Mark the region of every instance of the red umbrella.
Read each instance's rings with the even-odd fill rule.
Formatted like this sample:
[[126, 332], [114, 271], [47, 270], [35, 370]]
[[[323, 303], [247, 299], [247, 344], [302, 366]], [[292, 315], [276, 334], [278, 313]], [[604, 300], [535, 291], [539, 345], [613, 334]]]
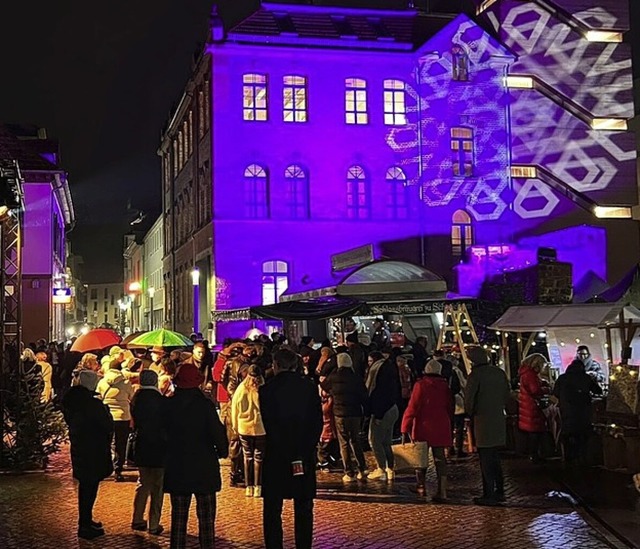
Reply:
[[85, 352], [101, 350], [120, 343], [121, 338], [114, 330], [99, 328], [97, 329], [93, 329], [86, 333], [79, 336], [73, 344], [70, 351]]

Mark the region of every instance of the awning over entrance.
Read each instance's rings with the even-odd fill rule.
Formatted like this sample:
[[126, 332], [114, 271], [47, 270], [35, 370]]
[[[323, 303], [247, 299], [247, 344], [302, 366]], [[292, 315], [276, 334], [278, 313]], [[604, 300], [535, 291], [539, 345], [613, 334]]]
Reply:
[[631, 305], [604, 303], [594, 303], [590, 304], [573, 304], [550, 306], [512, 306], [489, 328], [496, 330], [524, 333], [556, 328], [583, 327], [604, 327], [619, 323], [621, 311], [624, 315], [625, 321], [629, 320], [640, 321], [640, 310]]
[[366, 303], [352, 298], [336, 296], [324, 296], [298, 301], [290, 301], [278, 303], [273, 305], [252, 307], [251, 311], [256, 317], [261, 318], [287, 320], [320, 320], [354, 314], [360, 310]]

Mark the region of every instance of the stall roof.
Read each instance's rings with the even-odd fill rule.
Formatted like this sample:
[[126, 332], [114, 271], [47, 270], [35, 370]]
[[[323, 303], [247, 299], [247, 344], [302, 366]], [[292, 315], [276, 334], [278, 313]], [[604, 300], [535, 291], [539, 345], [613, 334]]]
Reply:
[[593, 303], [591, 304], [571, 304], [546, 306], [542, 305], [520, 306], [511, 307], [495, 322], [490, 327], [490, 329], [515, 332], [532, 332], [545, 329], [579, 327], [605, 327], [619, 322], [621, 312], [623, 312], [625, 320], [640, 321], [640, 310], [630, 304]]

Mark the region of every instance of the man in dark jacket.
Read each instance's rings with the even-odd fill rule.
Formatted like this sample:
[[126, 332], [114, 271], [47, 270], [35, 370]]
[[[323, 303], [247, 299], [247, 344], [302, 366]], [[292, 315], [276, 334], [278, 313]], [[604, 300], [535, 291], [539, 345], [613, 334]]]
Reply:
[[584, 364], [581, 360], [574, 360], [567, 368], [564, 374], [559, 376], [554, 386], [553, 393], [559, 400], [559, 406], [562, 423], [562, 435], [565, 461], [583, 460], [585, 457], [587, 444], [592, 428], [592, 395], [600, 395], [602, 390], [596, 379], [586, 372]]
[[111, 456], [111, 439], [113, 431], [113, 420], [108, 409], [96, 396], [95, 390], [98, 382], [98, 375], [90, 370], [81, 370], [78, 374], [78, 384], [67, 391], [62, 402], [63, 414], [69, 430], [73, 476], [78, 480], [79, 523], [78, 537], [90, 540], [105, 534], [101, 523], [94, 521], [92, 516], [93, 508], [98, 492], [99, 482], [113, 473], [113, 467]]
[[323, 426], [320, 398], [315, 385], [308, 379], [295, 372], [298, 365], [298, 357], [291, 349], [280, 349], [273, 356], [274, 376], [259, 391], [261, 413], [266, 433], [266, 447], [263, 468], [263, 524], [266, 549], [283, 549], [282, 513], [283, 499], [294, 499], [296, 549], [310, 549], [312, 545], [313, 523], [313, 500], [316, 494], [315, 451]]
[[505, 408], [510, 396], [510, 386], [504, 371], [490, 363], [486, 351], [480, 347], [471, 347], [468, 351], [468, 356], [474, 367], [468, 379], [465, 391], [465, 409], [471, 418], [475, 442], [479, 454], [483, 485], [483, 496], [474, 498], [475, 504], [494, 506], [504, 501], [504, 483], [499, 453], [499, 449], [506, 445], [506, 419]]
[[164, 492], [171, 494], [171, 549], [180, 549], [186, 547], [186, 533], [189, 511], [192, 495], [196, 497], [199, 528], [199, 540], [201, 549], [213, 549], [215, 544], [214, 524], [216, 511], [216, 494], [221, 488], [221, 480], [219, 458], [227, 457], [228, 445], [225, 429], [218, 417], [214, 404], [200, 389], [204, 377], [194, 364], [182, 364], [174, 379], [176, 388], [174, 396], [167, 399], [163, 416], [168, 436], [168, 442], [164, 481]]
[[[364, 479], [366, 472], [366, 464], [363, 450], [359, 436], [361, 426], [364, 415], [368, 412], [368, 393], [363, 379], [354, 372], [350, 355], [344, 352], [337, 355], [337, 367], [321, 384], [322, 389], [333, 397], [333, 411], [342, 460], [345, 474], [343, 478], [343, 482], [351, 482], [357, 479]], [[353, 461], [354, 456], [358, 470], [356, 474]]]
[[[133, 397], [131, 405], [131, 411], [136, 439], [134, 460], [139, 472], [139, 478], [135, 493], [132, 525], [132, 529], [143, 531], [149, 528], [149, 533], [156, 535], [162, 534], [163, 528], [159, 523], [161, 515], [163, 502], [163, 484], [167, 437], [163, 422], [163, 410], [166, 400], [158, 390], [158, 376], [154, 371], [146, 369], [140, 373], [140, 388]], [[144, 519], [145, 509], [150, 498], [148, 526]]]

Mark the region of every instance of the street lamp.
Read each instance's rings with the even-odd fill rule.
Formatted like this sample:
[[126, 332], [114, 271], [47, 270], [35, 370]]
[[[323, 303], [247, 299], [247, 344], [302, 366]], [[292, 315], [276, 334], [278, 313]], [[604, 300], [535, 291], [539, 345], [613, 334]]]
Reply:
[[154, 330], [154, 302], [155, 288], [153, 287], [149, 287], [148, 289], [148, 293], [150, 305], [149, 320], [149, 326], [150, 330]]
[[123, 337], [125, 333], [126, 321], [126, 315], [127, 303], [125, 302], [126, 298], [122, 299], [118, 299], [118, 305], [120, 309], [120, 329]]
[[200, 272], [198, 267], [194, 267], [191, 271], [191, 275], [193, 288], [193, 330], [197, 335], [199, 328], [199, 288]]

